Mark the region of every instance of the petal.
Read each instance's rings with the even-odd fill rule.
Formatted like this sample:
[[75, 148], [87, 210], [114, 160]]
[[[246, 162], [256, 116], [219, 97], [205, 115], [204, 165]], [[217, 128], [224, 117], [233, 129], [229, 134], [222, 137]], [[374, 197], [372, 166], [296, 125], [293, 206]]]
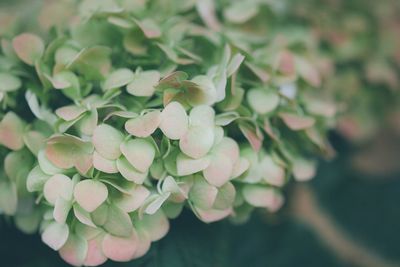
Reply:
[[108, 189], [103, 183], [89, 179], [78, 182], [75, 187], [74, 192], [74, 197], [78, 204], [84, 209], [89, 212], [93, 212], [96, 209], [107, 199], [108, 195]]
[[293, 172], [294, 178], [298, 181], [307, 181], [311, 179], [315, 176], [316, 172], [316, 166], [315, 162], [307, 160], [301, 159], [295, 159], [293, 163]]
[[223, 138], [219, 144], [213, 149], [213, 154], [218, 155], [223, 155], [227, 157], [231, 160], [232, 163], [235, 163], [239, 158], [239, 147], [235, 140], [231, 138], [227, 137], [223, 137]]
[[194, 159], [189, 157], [182, 153], [180, 153], [177, 157], [176, 161], [177, 167], [177, 172], [179, 176], [184, 176], [196, 173], [205, 169], [210, 165], [210, 159], [208, 156], [198, 159]]
[[242, 193], [245, 200], [250, 204], [256, 207], [262, 207], [270, 209], [272, 211], [276, 211], [283, 203], [283, 199], [282, 195], [272, 188], [265, 187], [254, 185], [246, 185], [243, 189]]
[[267, 90], [257, 89], [251, 89], [247, 94], [247, 101], [248, 101], [251, 108], [258, 113], [263, 115], [268, 113], [276, 109], [279, 104], [280, 99], [278, 95], [274, 92], [270, 90], [266, 91]]
[[62, 259], [68, 263], [74, 266], [81, 266], [84, 262], [87, 255], [88, 249], [88, 242], [84, 239], [78, 235], [70, 234], [67, 241], [64, 245], [59, 251], [59, 253]]
[[169, 139], [176, 140], [180, 139], [188, 130], [188, 117], [185, 110], [181, 104], [177, 102], [170, 102], [164, 109], [161, 114], [161, 122], [159, 127], [162, 131]]
[[15, 91], [20, 88], [22, 84], [20, 79], [18, 77], [11, 74], [10, 73], [0, 72], [0, 82], [1, 80], [0, 87], [0, 92], [6, 92]]
[[15, 51], [18, 57], [24, 62], [29, 65], [34, 65], [35, 61], [41, 57], [44, 52], [45, 47], [43, 42], [40, 37], [33, 34], [28, 33], [24, 33], [15, 37], [12, 42]]
[[190, 157], [198, 159], [204, 156], [209, 152], [212, 147], [214, 143], [214, 127], [196, 126], [191, 126], [187, 132], [182, 137], [179, 142], [179, 146], [182, 152]]
[[154, 214], [159, 210], [166, 200], [170, 197], [171, 193], [170, 192], [166, 192], [159, 195], [153, 195], [152, 201], [149, 203], [147, 205], [144, 212], [147, 214], [153, 215]]
[[218, 193], [218, 189], [214, 186], [210, 185], [202, 176], [198, 175], [196, 175], [194, 179], [194, 183], [193, 186], [190, 191], [189, 196], [190, 201], [197, 207], [205, 210], [209, 209], [213, 206]]
[[101, 248], [102, 236], [98, 236], [97, 238], [92, 239], [88, 241], [88, 251], [84, 263], [85, 266], [97, 266], [102, 264], [106, 262], [107, 258], [103, 253]]
[[53, 249], [55, 250], [59, 250], [67, 241], [69, 234], [69, 230], [68, 225], [64, 224], [60, 224], [55, 222], [53, 222], [46, 227], [41, 237], [43, 242]]
[[59, 168], [58, 168], [52, 164], [53, 163], [49, 161], [44, 150], [40, 150], [38, 154], [38, 161], [40, 168], [45, 174], [52, 175], [58, 174], [63, 172], [63, 170]]
[[134, 211], [141, 207], [147, 198], [150, 194], [150, 192], [146, 187], [139, 185], [133, 185], [129, 190], [129, 194], [122, 194], [120, 198], [115, 199], [114, 203], [124, 211], [129, 213]]
[[62, 224], [66, 223], [66, 220], [70, 210], [72, 206], [72, 204], [70, 200], [65, 200], [64, 198], [60, 197], [58, 197], [55, 203], [55, 206], [53, 212], [53, 216], [56, 222]]
[[311, 117], [304, 116], [300, 116], [295, 114], [287, 113], [280, 113], [279, 116], [290, 129], [295, 131], [300, 130], [306, 129], [312, 127], [315, 123], [315, 119]]
[[133, 229], [132, 222], [130, 216], [126, 212], [114, 205], [110, 205], [108, 209], [108, 211], [106, 221], [102, 227], [109, 233], [115, 236], [122, 237], [130, 237], [132, 234]]
[[232, 183], [228, 182], [218, 189], [218, 193], [215, 200], [213, 207], [215, 209], [221, 210], [225, 210], [231, 208], [233, 205], [235, 200], [236, 192], [235, 188]]
[[260, 170], [265, 181], [270, 184], [276, 186], [281, 186], [285, 183], [285, 179], [286, 177], [284, 168], [273, 161], [272, 157], [265, 155], [263, 159], [261, 160], [260, 165]]
[[131, 260], [135, 255], [139, 240], [135, 231], [134, 230], [129, 238], [124, 238], [113, 236], [109, 234], [106, 234], [103, 240], [102, 245], [102, 249], [105, 256], [112, 260], [117, 261], [122, 261], [122, 262]]
[[146, 172], [142, 173], [135, 169], [129, 162], [126, 158], [122, 157], [120, 157], [116, 162], [118, 171], [119, 171], [122, 176], [129, 181], [135, 182], [137, 184], [142, 184], [147, 177], [148, 177], [148, 173]]
[[8, 112], [3, 118], [3, 119], [0, 123], [0, 143], [8, 148], [13, 150], [17, 150], [21, 149], [24, 145], [23, 141], [23, 137], [24, 125], [22, 121], [16, 114], [12, 112]]
[[27, 178], [27, 190], [30, 192], [40, 191], [43, 190], [44, 185], [46, 182], [51, 176], [44, 173], [39, 166], [35, 166], [30, 172]]
[[250, 165], [250, 161], [247, 159], [243, 157], [242, 157], [234, 164], [232, 174], [232, 178], [236, 178], [240, 176], [249, 169]]
[[152, 70], [148, 70], [150, 71], [145, 71], [135, 74], [134, 79], [133, 77], [132, 83], [131, 81], [127, 87], [127, 89], [128, 93], [135, 96], [144, 97], [148, 97], [153, 95], [155, 91], [155, 88], [158, 83], [160, 79], [160, 74], [158, 71]]
[[98, 153], [95, 151], [94, 150], [93, 157], [93, 164], [94, 168], [106, 173], [118, 173], [117, 165], [115, 160], [110, 160], [103, 157]]
[[169, 226], [170, 228], [169, 222], [167, 218], [161, 210], [159, 210], [159, 211], [152, 215], [143, 215], [142, 219], [137, 221], [135, 225], [137, 226], [138, 231], [145, 231], [149, 236], [151, 241], [157, 241], [164, 237], [167, 233], [169, 230]]
[[89, 212], [86, 211], [76, 203], [73, 206], [74, 215], [82, 224], [93, 227], [95, 228], [96, 226], [93, 222], [89, 213]]
[[214, 109], [209, 106], [203, 105], [195, 107], [190, 111], [189, 119], [190, 117], [190, 126], [195, 126], [214, 127], [215, 116], [215, 112]]
[[58, 116], [64, 120], [67, 121], [71, 121], [76, 119], [86, 111], [87, 110], [83, 107], [72, 105], [68, 106], [62, 107], [55, 111], [57, 116]]
[[153, 162], [155, 155], [155, 148], [150, 142], [143, 139], [133, 139], [135, 140], [130, 140], [121, 144], [120, 149], [122, 153], [126, 158], [132, 165], [134, 167], [141, 172], [147, 172], [149, 168]]
[[204, 210], [197, 208], [196, 207], [196, 212], [201, 220], [204, 222], [209, 223], [221, 220], [230, 215], [231, 213], [232, 215], [232, 210], [231, 208], [224, 210], [215, 210], [217, 209]]
[[149, 234], [145, 231], [137, 231], [138, 239], [138, 245], [134, 256], [133, 259], [139, 258], [143, 256], [149, 251], [151, 244], [151, 242]]
[[101, 124], [94, 129], [92, 140], [93, 140], [93, 144], [97, 152], [102, 156], [107, 159], [114, 160], [118, 158], [121, 155], [120, 146], [123, 141], [124, 137], [122, 133], [114, 128], [106, 124]]
[[72, 191], [73, 185], [72, 181], [68, 176], [61, 174], [57, 174], [55, 175], [54, 175], [48, 179], [44, 186], [43, 192], [45, 198], [50, 204], [55, 205], [57, 198], [61, 197], [67, 200], [72, 198]]
[[118, 69], [111, 73], [106, 79], [104, 83], [103, 88], [104, 90], [108, 90], [122, 87], [128, 84], [134, 80], [134, 73], [130, 70], [126, 68], [121, 68], [123, 69]]
[[230, 180], [232, 174], [233, 168], [233, 164], [230, 158], [226, 156], [221, 154], [222, 155], [216, 155], [212, 156], [211, 161], [208, 167], [205, 169], [203, 171], [204, 178], [212, 185], [219, 187], [223, 185]]
[[161, 121], [161, 112], [157, 110], [145, 114], [145, 115], [130, 119], [131, 120], [126, 121], [125, 126], [126, 131], [132, 135], [138, 137], [147, 137], [151, 135], [158, 127]]

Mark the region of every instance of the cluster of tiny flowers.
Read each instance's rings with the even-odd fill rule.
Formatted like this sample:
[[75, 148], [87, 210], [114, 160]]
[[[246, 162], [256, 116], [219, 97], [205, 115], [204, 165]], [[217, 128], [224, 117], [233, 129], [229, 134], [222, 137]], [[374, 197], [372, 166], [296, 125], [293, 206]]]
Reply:
[[282, 188], [293, 177], [299, 181], [307, 181], [315, 175], [315, 154], [333, 154], [325, 135], [333, 123], [336, 109], [332, 100], [324, 97], [320, 89], [328, 62], [320, 57], [317, 50], [309, 41], [313, 36], [303, 28], [296, 34], [283, 28], [269, 29], [284, 7], [271, 5], [269, 1], [179, 1], [85, 0], [81, 1], [46, 1], [38, 15], [38, 29], [15, 34], [15, 20], [9, 23], [10, 28], [1, 30], [0, 79], [0, 158], [4, 163], [0, 170], [0, 212], [13, 217], [16, 224], [23, 232], [32, 233], [39, 229], [43, 241], [73, 266], [97, 266], [109, 259], [116, 261], [128, 261], [142, 256], [149, 250], [151, 243], [167, 235], [170, 219], [177, 218], [184, 208], [190, 209], [200, 220], [209, 223], [229, 217], [236, 221], [245, 221], [256, 207], [275, 213], [284, 203]]

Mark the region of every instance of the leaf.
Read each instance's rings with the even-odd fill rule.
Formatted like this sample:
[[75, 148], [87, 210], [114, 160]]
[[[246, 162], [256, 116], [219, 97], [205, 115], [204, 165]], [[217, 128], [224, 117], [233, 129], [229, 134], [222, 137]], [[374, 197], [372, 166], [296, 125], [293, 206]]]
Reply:
[[40, 37], [30, 33], [22, 33], [14, 38], [12, 42], [15, 51], [18, 57], [25, 63], [29, 65], [34, 65], [35, 61], [43, 55], [45, 47], [43, 42]]
[[74, 192], [74, 197], [78, 204], [84, 209], [88, 212], [92, 212], [98, 208], [108, 197], [108, 192], [107, 188], [103, 183], [89, 179], [84, 180], [75, 185]]

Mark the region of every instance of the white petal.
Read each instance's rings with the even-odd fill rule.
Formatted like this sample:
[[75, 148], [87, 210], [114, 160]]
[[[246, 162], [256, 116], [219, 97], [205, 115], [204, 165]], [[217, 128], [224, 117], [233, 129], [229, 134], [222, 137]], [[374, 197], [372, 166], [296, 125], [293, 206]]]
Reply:
[[188, 130], [188, 117], [185, 110], [181, 104], [177, 102], [170, 102], [164, 109], [161, 114], [161, 122], [159, 127], [162, 131], [169, 139], [176, 140], [180, 139]]
[[191, 126], [187, 132], [182, 137], [179, 142], [179, 146], [182, 152], [190, 157], [198, 159], [204, 156], [209, 152], [212, 147], [214, 143], [214, 127], [196, 126]]

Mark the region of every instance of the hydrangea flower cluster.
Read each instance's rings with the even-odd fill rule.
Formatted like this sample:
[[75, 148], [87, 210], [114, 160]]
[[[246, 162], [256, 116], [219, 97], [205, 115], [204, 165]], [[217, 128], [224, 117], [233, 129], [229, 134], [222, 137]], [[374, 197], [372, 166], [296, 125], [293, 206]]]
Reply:
[[153, 243], [168, 233], [170, 219], [178, 217], [183, 208], [188, 208], [201, 220], [207, 223], [230, 217], [237, 222], [246, 220], [254, 208], [263, 208], [271, 212], [276, 211], [285, 203], [281, 188], [293, 177], [301, 182], [312, 178], [315, 172], [314, 156], [318, 153], [331, 154], [332, 150], [326, 140], [326, 132], [332, 125], [336, 110], [333, 102], [323, 97], [320, 87], [326, 71], [327, 60], [322, 60], [310, 39], [312, 35], [306, 30], [287, 31], [271, 22], [278, 21], [282, 6], [272, 6], [268, 1], [177, 1], [85, 0], [74, 3], [69, 1], [45, 2], [38, 15], [39, 29], [16, 34], [13, 25], [2, 31], [0, 63], [0, 153], [4, 168], [0, 177], [0, 211], [6, 215], [12, 215], [18, 227], [27, 232], [41, 231], [42, 241], [58, 252], [64, 260], [75, 266], [97, 266], [108, 260], [127, 261], [143, 256]]

